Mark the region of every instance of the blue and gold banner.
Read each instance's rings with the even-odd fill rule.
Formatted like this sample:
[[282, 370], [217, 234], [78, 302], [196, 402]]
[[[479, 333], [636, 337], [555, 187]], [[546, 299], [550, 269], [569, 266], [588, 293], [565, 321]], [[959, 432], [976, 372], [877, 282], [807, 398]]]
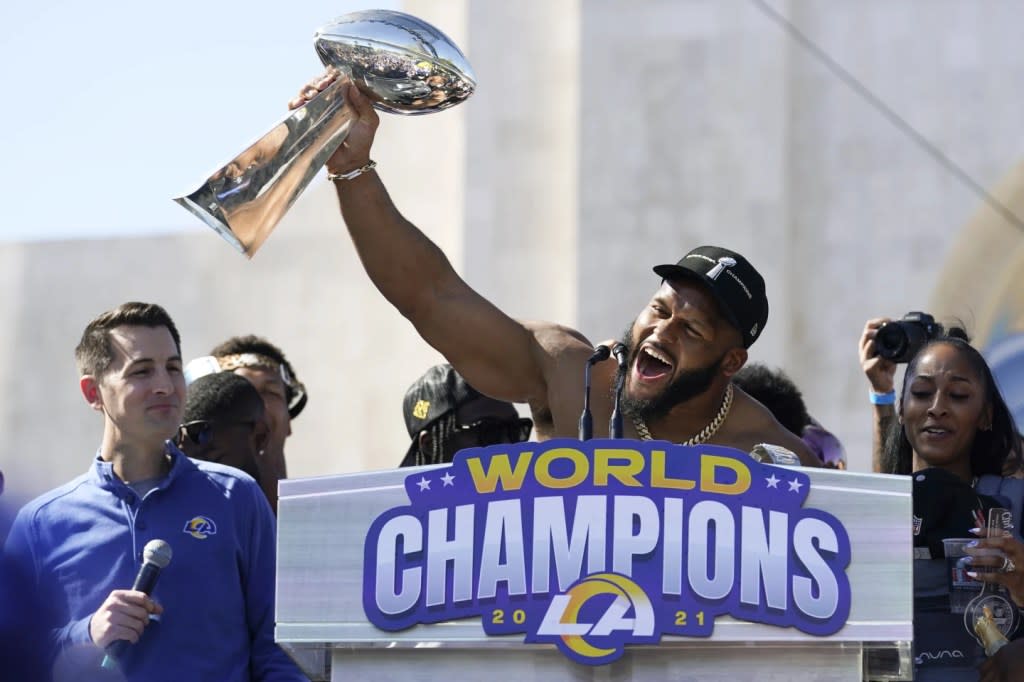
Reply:
[[662, 635], [709, 637], [720, 614], [826, 637], [843, 628], [850, 610], [850, 586], [845, 570], [851, 558], [847, 531], [830, 513], [803, 506], [810, 488], [809, 477], [798, 469], [760, 464], [741, 451], [717, 446], [679, 446], [662, 441], [557, 440], [463, 450], [449, 466], [410, 474], [404, 482], [411, 504], [386, 511], [371, 524], [364, 546], [364, 609], [371, 624], [390, 632], [418, 625], [479, 616], [487, 635], [525, 634], [525, 642], [552, 642], [574, 661], [595, 665], [616, 661], [627, 644], [657, 644]]

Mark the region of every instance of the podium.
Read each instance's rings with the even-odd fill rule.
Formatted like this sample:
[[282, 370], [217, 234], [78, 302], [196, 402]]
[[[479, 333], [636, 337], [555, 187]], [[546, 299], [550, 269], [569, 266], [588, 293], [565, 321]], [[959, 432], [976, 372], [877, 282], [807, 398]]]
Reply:
[[744, 620], [726, 615], [716, 617], [710, 636], [694, 637], [663, 635], [657, 643], [628, 645], [618, 660], [594, 667], [571, 660], [552, 644], [524, 642], [523, 634], [498, 636], [486, 633], [480, 617], [417, 625], [397, 631], [384, 631], [371, 623], [364, 609], [364, 543], [375, 519], [388, 510], [410, 504], [408, 477], [435, 478], [446, 465], [289, 480], [280, 482], [275, 638], [313, 680], [421, 680], [457, 682], [487, 678], [534, 682], [597, 680], [787, 680], [812, 678], [818, 680], [912, 680], [912, 587], [911, 480], [905, 477], [817, 469], [772, 467], [782, 472], [800, 471], [811, 481], [804, 506], [827, 512], [842, 524], [849, 538], [849, 562], [844, 571], [849, 583], [849, 613], [839, 630], [827, 636], [816, 636], [794, 628]]

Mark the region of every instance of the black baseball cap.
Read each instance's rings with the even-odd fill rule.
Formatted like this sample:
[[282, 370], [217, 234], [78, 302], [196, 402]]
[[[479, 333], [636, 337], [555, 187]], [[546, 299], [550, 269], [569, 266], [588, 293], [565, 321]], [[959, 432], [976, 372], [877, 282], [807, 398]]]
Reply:
[[403, 401], [403, 413], [408, 433], [412, 441], [401, 466], [413, 466], [418, 448], [418, 434], [438, 419], [455, 410], [460, 406], [482, 395], [468, 384], [454, 369], [450, 364], [440, 364], [432, 367], [409, 388]]
[[698, 280], [707, 286], [716, 300], [725, 316], [741, 333], [745, 347], [750, 347], [762, 332], [767, 321], [769, 308], [765, 292], [764, 279], [752, 265], [739, 253], [720, 247], [706, 245], [693, 249], [675, 264], [658, 265], [653, 268], [655, 273], [665, 279], [688, 278]]

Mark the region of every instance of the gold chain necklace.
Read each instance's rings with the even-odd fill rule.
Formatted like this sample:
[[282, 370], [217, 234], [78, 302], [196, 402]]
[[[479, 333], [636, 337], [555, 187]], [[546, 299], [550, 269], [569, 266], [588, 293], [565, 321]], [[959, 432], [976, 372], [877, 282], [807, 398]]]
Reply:
[[[713, 436], [719, 429], [727, 417], [730, 410], [734, 393], [733, 386], [731, 382], [727, 387], [720, 410], [710, 423], [700, 432], [685, 442], [680, 444], [688, 446], [703, 443]], [[646, 441], [653, 439], [651, 434], [644, 420], [638, 414], [630, 417], [640, 439]]]

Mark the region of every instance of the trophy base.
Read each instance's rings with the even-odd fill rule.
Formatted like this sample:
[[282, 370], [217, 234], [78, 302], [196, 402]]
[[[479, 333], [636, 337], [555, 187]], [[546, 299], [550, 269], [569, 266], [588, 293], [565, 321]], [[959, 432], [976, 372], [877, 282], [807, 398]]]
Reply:
[[204, 187], [188, 196], [175, 198], [174, 200], [214, 230], [238, 251], [244, 255], [251, 257], [246, 248], [222, 219], [220, 208], [216, 201], [203, 201], [211, 193]]

